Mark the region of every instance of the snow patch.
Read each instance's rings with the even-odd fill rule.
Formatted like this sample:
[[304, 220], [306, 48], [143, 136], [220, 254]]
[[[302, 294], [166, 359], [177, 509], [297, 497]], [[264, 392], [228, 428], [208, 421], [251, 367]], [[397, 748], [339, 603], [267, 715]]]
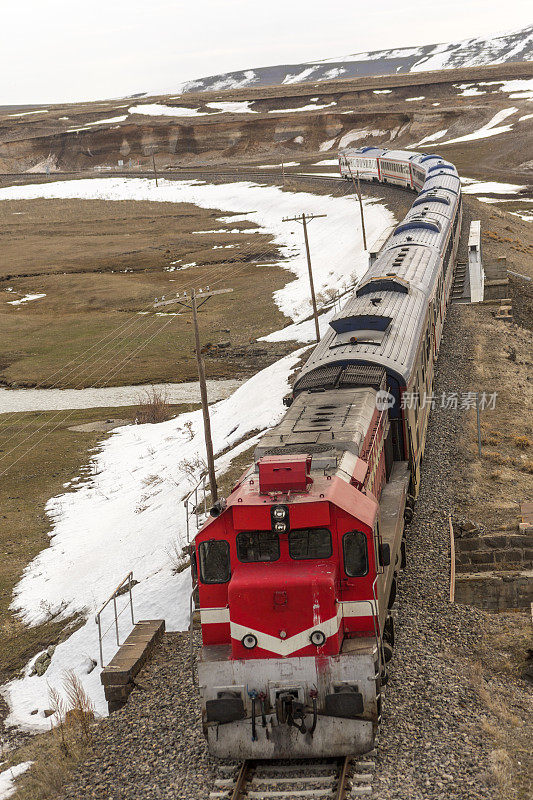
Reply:
[[20, 776], [30, 768], [34, 762], [32, 761], [25, 761], [0, 772], [0, 800], [6, 800], [14, 794], [16, 790], [15, 782], [16, 778]]
[[362, 130], [357, 130], [351, 131], [343, 135], [340, 140], [338, 145], [339, 149], [347, 147], [350, 143], [369, 137], [376, 137], [383, 136], [388, 132], [386, 131], [377, 129], [369, 131], [369, 130], [364, 129]]
[[290, 74], [285, 77], [282, 83], [285, 84], [290, 84], [299, 82], [303, 81], [307, 78], [314, 72], [319, 68], [316, 66], [311, 66], [298, 73], [290, 75]]
[[24, 116], [36, 114], [49, 113], [49, 110], [33, 110], [35, 111], [30, 111], [12, 114], [7, 115], [8, 117], [13, 118], [23, 117]]
[[320, 152], [324, 152], [330, 150], [334, 144], [336, 140], [334, 137], [333, 139], [325, 141], [319, 146], [319, 150]]
[[448, 129], [443, 129], [425, 137], [417, 143], [412, 145], [408, 145], [407, 148], [410, 149], [416, 148], [426, 143], [435, 141], [442, 138], [446, 134]]
[[520, 192], [524, 188], [522, 185], [494, 182], [481, 182], [469, 180], [467, 185], [463, 185], [462, 190], [463, 194], [473, 194], [473, 195], [490, 193], [501, 194], [515, 194]]
[[86, 126], [91, 126], [103, 124], [114, 123], [119, 123], [125, 121], [128, 117], [128, 115], [124, 115], [111, 118], [99, 120], [92, 122], [86, 123]]
[[250, 102], [246, 101], [241, 102], [210, 102], [207, 107], [210, 108], [214, 108], [223, 113], [258, 113], [250, 108]]
[[281, 109], [273, 109], [268, 113], [289, 113], [309, 111], [319, 110], [325, 108], [336, 105], [338, 104], [334, 101], [327, 104], [322, 105], [314, 104], [310, 104], [299, 108]]
[[185, 117], [200, 116], [198, 109], [184, 108], [186, 107], [169, 106], [158, 104], [147, 104], [132, 106], [128, 109], [129, 114], [145, 115], [152, 116], [170, 116]]
[[24, 303], [29, 302], [46, 297], [46, 294], [42, 293], [35, 294], [28, 294], [21, 298], [17, 300], [12, 301], [8, 301], [9, 304], [16, 306], [20, 305]]
[[469, 134], [439, 143], [440, 144], [449, 144], [476, 140], [491, 137], [512, 130], [512, 125], [505, 125], [497, 127], [503, 120], [517, 112], [518, 108], [514, 107], [501, 110], [487, 123], [479, 129]]

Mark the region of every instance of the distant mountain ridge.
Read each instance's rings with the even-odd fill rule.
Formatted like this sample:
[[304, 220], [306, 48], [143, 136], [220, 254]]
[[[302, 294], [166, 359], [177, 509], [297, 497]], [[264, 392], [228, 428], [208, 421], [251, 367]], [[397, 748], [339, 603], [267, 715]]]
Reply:
[[366, 52], [335, 58], [297, 64], [272, 66], [225, 73], [186, 82], [176, 88], [163, 92], [158, 91], [150, 94], [167, 94], [234, 89], [251, 86], [289, 84], [310, 81], [318, 82], [338, 78], [360, 77], [411, 72], [428, 71], [495, 64], [513, 61], [533, 61], [533, 24], [520, 30], [487, 38], [474, 38], [455, 43], [428, 45]]

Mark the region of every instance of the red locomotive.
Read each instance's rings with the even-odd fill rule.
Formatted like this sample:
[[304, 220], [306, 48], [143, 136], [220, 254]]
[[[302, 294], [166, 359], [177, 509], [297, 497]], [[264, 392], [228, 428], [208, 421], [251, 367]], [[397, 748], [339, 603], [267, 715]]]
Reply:
[[[410, 517], [418, 486], [428, 415], [420, 403], [409, 409], [401, 400], [407, 391], [418, 397], [431, 386], [452, 279], [461, 213], [459, 179], [455, 187], [449, 165], [440, 171], [441, 158], [405, 152], [406, 161], [414, 157], [430, 183], [388, 241], [385, 250], [359, 284], [353, 296], [333, 320], [296, 381], [288, 410], [279, 425], [262, 436], [254, 462], [226, 499], [216, 504], [194, 543], [203, 643], [198, 669], [204, 729], [211, 752], [221, 757], [256, 758], [341, 756], [371, 750], [380, 716], [381, 694], [395, 637], [390, 609], [396, 594], [396, 576], [404, 563], [404, 519]], [[435, 179], [442, 173], [447, 181], [441, 189]], [[426, 194], [424, 209], [418, 201]]]

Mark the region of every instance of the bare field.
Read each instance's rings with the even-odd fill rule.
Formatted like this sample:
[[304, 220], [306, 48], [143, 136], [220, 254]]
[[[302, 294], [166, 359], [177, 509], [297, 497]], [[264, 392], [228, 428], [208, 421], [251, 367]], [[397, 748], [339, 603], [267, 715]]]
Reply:
[[[3, 344], [0, 359], [0, 381], [7, 386], [55, 385], [54, 373], [72, 360], [73, 366], [62, 375], [61, 388], [93, 385], [105, 375], [113, 385], [187, 380], [196, 378], [190, 315], [158, 316], [140, 314], [152, 309], [154, 298], [208, 285], [218, 288], [233, 287], [233, 295], [213, 298], [200, 313], [205, 344], [231, 343], [220, 355], [214, 347], [207, 354], [209, 377], [226, 377], [235, 373], [237, 354], [241, 362], [236, 371], [243, 375], [262, 364], [270, 349], [275, 359], [280, 347], [250, 347], [257, 336], [283, 326], [287, 321], [272, 301], [272, 292], [287, 283], [288, 273], [271, 261], [281, 258], [269, 235], [261, 233], [230, 233], [226, 230], [254, 229], [250, 223], [219, 223], [221, 212], [183, 204], [128, 202], [35, 200], [0, 202], [0, 225], [3, 230], [3, 257], [0, 272], [0, 335]], [[26, 295], [43, 293], [47, 296], [18, 306], [10, 303]], [[233, 249], [212, 249], [222, 241]], [[216, 231], [197, 235], [194, 231]], [[162, 310], [172, 314], [177, 308]]]

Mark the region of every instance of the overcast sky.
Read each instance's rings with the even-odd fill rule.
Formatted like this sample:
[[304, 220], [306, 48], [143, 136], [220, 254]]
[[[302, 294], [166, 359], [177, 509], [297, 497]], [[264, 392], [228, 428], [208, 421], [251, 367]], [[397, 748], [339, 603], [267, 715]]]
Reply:
[[131, 0], [0, 0], [0, 104], [48, 103], [114, 97], [137, 92], [171, 90], [186, 80], [238, 69], [333, 57], [366, 50], [453, 41], [517, 29], [532, 22], [531, 0], [385, 0], [378, 2], [303, 0]]

